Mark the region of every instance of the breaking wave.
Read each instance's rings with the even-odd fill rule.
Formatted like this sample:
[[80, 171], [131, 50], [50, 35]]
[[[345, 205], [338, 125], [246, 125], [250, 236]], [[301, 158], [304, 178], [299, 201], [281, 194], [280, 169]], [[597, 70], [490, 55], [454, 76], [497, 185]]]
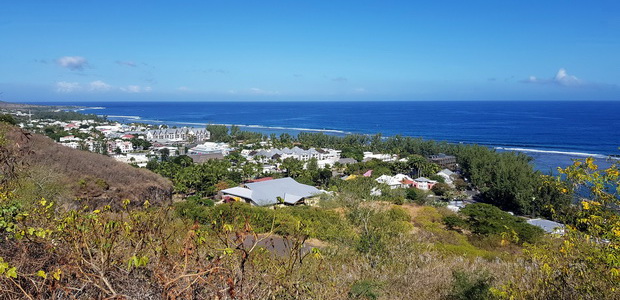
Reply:
[[560, 151], [552, 150], [545, 150], [525, 148], [507, 147], [494, 147], [494, 149], [501, 150], [510, 151], [527, 152], [538, 153], [555, 154], [571, 156], [586, 157], [591, 157], [605, 159], [609, 158], [616, 159], [620, 159], [620, 158], [610, 156], [601, 154], [588, 153], [580, 152]]
[[136, 120], [140, 120], [143, 119], [139, 116], [133, 116], [117, 115], [109, 115], [106, 117], [111, 118], [120, 118]]

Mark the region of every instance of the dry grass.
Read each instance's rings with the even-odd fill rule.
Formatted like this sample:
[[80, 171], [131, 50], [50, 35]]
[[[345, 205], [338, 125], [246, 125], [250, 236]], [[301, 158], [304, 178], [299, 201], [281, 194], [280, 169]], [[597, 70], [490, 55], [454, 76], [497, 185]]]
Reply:
[[45, 136], [34, 134], [25, 139], [22, 131], [14, 128], [6, 133], [6, 137], [10, 141], [7, 147], [14, 155], [25, 153], [21, 159], [25, 165], [31, 168], [43, 168], [51, 171], [59, 175], [64, 186], [75, 192], [74, 197], [83, 201], [80, 205], [86, 204], [92, 207], [106, 205], [119, 208], [121, 200], [128, 199], [135, 204], [141, 204], [147, 199], [153, 204], [167, 204], [171, 202], [172, 186], [168, 180], [148, 170], [135, 168], [126, 164], [118, 162], [109, 157], [98, 154], [73, 149], [57, 144]]

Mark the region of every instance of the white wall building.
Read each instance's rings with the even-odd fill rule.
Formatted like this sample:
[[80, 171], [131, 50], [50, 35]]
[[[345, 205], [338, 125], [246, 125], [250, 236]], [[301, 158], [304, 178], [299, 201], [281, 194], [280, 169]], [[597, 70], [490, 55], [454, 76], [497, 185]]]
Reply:
[[147, 132], [146, 136], [148, 141], [161, 142], [184, 142], [189, 141], [193, 137], [195, 140], [195, 142], [203, 142], [210, 139], [210, 133], [208, 130], [199, 128], [190, 128], [184, 127], [182, 128], [171, 128], [155, 130], [151, 130]]

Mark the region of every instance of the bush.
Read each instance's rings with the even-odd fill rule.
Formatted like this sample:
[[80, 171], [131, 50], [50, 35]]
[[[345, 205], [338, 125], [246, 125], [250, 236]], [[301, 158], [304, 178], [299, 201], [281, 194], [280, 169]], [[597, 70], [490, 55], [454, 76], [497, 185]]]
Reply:
[[463, 179], [459, 178], [455, 180], [454, 179], [454, 183], [453, 181], [455, 188], [459, 191], [464, 191], [468, 188], [468, 184]]
[[348, 294], [349, 298], [354, 299], [366, 299], [373, 300], [377, 299], [380, 295], [380, 291], [381, 284], [376, 282], [372, 280], [361, 280], [356, 282], [352, 285], [350, 290]]
[[215, 204], [216, 203], [212, 200], [207, 198], [203, 198], [199, 196], [194, 195], [186, 198], [187, 201], [197, 205], [200, 205], [209, 207], [213, 207]]
[[448, 215], [443, 218], [443, 223], [446, 225], [448, 229], [453, 230], [457, 228], [462, 228], [466, 226], [467, 224], [463, 219], [456, 215]]
[[4, 114], [0, 115], [0, 122], [4, 122], [12, 125], [16, 125], [17, 123], [17, 122], [13, 116], [9, 114]]
[[466, 219], [467, 227], [474, 233], [484, 235], [500, 235], [504, 233], [510, 234], [513, 232], [517, 234], [519, 244], [525, 242], [531, 243], [535, 242], [544, 234], [544, 230], [526, 223], [524, 219], [511, 215], [490, 204], [478, 203], [468, 205], [459, 212], [467, 217]]
[[445, 178], [439, 175], [436, 174], [428, 176], [428, 179], [437, 181], [439, 183], [445, 183]]
[[406, 198], [412, 202], [420, 205], [424, 205], [427, 204], [427, 193], [419, 189], [415, 188], [410, 188], [412, 189], [407, 189], [406, 194]]
[[449, 300], [478, 300], [491, 299], [492, 295], [490, 291], [491, 283], [493, 279], [487, 272], [469, 273], [461, 271], [453, 271], [453, 281], [451, 293], [445, 298]]
[[447, 194], [451, 189], [449, 185], [444, 183], [439, 182], [434, 185], [432, 189], [433, 193], [438, 196], [443, 196]]
[[284, 236], [301, 232], [311, 238], [316, 238], [321, 240], [348, 243], [354, 240], [355, 234], [350, 224], [335, 212], [319, 208], [303, 206], [297, 207], [287, 207], [275, 209], [254, 206], [241, 202], [233, 202], [210, 207], [212, 200], [188, 197], [188, 201], [180, 202], [175, 205], [177, 214], [194, 220], [206, 225], [216, 222], [224, 224], [229, 224], [239, 228], [244, 227], [246, 219], [257, 233], [267, 232], [273, 229], [274, 233]]

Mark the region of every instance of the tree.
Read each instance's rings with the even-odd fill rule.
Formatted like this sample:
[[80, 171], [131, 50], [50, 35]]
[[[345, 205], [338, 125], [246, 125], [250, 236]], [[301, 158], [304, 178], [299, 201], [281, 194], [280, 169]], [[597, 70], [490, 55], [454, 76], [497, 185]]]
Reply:
[[288, 133], [282, 133], [279, 137], [279, 141], [281, 145], [288, 145], [292, 143], [293, 141], [293, 137]]
[[4, 122], [12, 125], [16, 125], [17, 123], [17, 122], [13, 116], [9, 114], [1, 114], [0, 117], [0, 122]]
[[534, 263], [523, 267], [519, 271], [531, 279], [526, 282], [509, 284], [495, 293], [505, 298], [575, 299], [598, 299], [602, 297], [617, 298], [620, 287], [620, 216], [617, 209], [620, 205], [620, 170], [616, 161], [609, 168], [602, 170], [595, 164], [593, 157], [582, 160], [575, 160], [573, 165], [559, 170], [567, 187], [560, 192], [571, 195], [573, 190], [578, 191], [582, 198], [572, 222], [567, 225], [560, 240], [529, 246], [526, 257]]
[[302, 174], [303, 168], [303, 162], [292, 157], [288, 157], [283, 160], [281, 166], [283, 168], [286, 170], [286, 176], [292, 177], [295, 178]]
[[179, 155], [181, 156], [177, 156], [171, 159], [171, 162], [178, 165], [182, 167], [187, 167], [192, 165], [193, 163], [193, 162], [192, 158], [186, 155]]
[[114, 150], [114, 153], [118, 155], [122, 154], [122, 149], [121, 151], [120, 147], [116, 147]]
[[439, 182], [434, 185], [431, 190], [438, 196], [443, 196], [447, 194], [451, 189], [449, 185], [444, 183]]
[[427, 194], [425, 191], [415, 188], [411, 188], [406, 190], [406, 198], [410, 201], [420, 205], [422, 205], [426, 204]]
[[468, 186], [467, 182], [460, 178], [457, 178], [453, 183], [458, 191], [465, 191], [468, 187]]
[[211, 140], [217, 142], [227, 142], [231, 139], [230, 138], [228, 134], [228, 129], [229, 128], [224, 125], [214, 125], [210, 124], [212, 125], [207, 125], [206, 129], [209, 131]]
[[170, 150], [167, 148], [161, 148], [163, 149], [159, 150], [160, 154], [160, 160], [163, 161], [167, 161], [170, 155]]
[[459, 212], [465, 216], [468, 227], [473, 233], [481, 235], [489, 235], [502, 236], [503, 239], [505, 235], [511, 236], [515, 233], [517, 238], [511, 241], [521, 243], [526, 242], [531, 243], [536, 241], [545, 233], [539, 228], [526, 223], [524, 219], [509, 214], [492, 205], [483, 203], [475, 203], [466, 206]]
[[362, 150], [358, 148], [348, 147], [343, 149], [342, 148], [341, 157], [344, 158], [352, 158], [359, 162], [360, 161], [364, 160], [364, 155]]
[[234, 137], [232, 138], [237, 138], [241, 131], [240, 130], [239, 126], [235, 125], [231, 125], [230, 130], [230, 136]]
[[428, 179], [436, 181], [440, 183], [445, 183], [445, 178], [439, 175], [435, 174], [428, 176]]

